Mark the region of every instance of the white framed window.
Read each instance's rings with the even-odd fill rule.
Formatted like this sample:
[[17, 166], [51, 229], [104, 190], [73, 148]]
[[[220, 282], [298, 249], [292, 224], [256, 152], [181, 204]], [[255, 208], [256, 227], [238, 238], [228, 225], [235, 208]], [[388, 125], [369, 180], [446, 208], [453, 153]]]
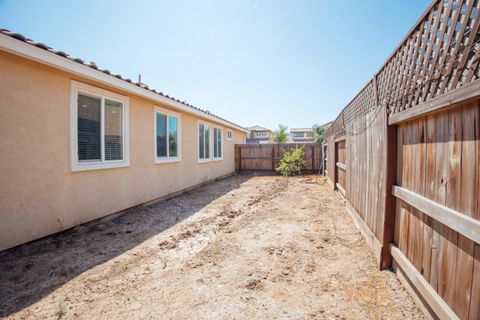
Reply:
[[227, 140], [228, 140], [232, 141], [233, 139], [233, 131], [231, 130], [227, 130]]
[[213, 155], [213, 159], [216, 160], [223, 160], [223, 129], [220, 127], [214, 126], [213, 129], [213, 149], [214, 147]]
[[199, 121], [198, 122], [198, 140], [197, 138], [198, 144], [198, 158], [199, 162], [202, 162], [211, 161], [211, 124], [205, 122]]
[[181, 116], [179, 113], [156, 106], [154, 109], [154, 159], [155, 163], [161, 163], [181, 161]]
[[76, 81], [71, 81], [71, 108], [70, 112], [71, 120], [71, 171], [79, 171], [123, 167], [129, 166], [129, 101], [128, 97]]

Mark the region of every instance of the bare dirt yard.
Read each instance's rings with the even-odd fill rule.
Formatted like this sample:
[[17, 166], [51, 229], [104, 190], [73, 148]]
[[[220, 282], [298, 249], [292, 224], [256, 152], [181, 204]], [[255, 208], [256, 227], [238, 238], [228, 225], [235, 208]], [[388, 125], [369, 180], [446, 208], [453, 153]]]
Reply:
[[0, 317], [16, 319], [315, 319], [422, 319], [420, 312], [392, 272], [378, 271], [373, 255], [346, 212], [343, 201], [328, 186], [321, 176], [304, 176], [292, 178], [277, 177], [234, 176], [204, 186], [164, 202], [136, 207], [113, 219], [94, 222], [9, 250], [0, 255]]

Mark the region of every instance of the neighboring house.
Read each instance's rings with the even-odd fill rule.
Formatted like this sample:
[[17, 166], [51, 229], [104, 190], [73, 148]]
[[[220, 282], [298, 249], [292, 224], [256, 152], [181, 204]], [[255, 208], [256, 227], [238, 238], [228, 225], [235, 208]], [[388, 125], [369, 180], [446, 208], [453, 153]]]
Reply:
[[272, 132], [272, 131], [266, 128], [257, 125], [252, 127], [247, 128], [248, 131], [247, 136], [247, 143], [258, 144], [265, 143], [269, 143]]
[[312, 142], [314, 141], [313, 132], [313, 128], [292, 128], [290, 131], [290, 137], [292, 142], [299, 142], [303, 143]]
[[109, 71], [100, 69], [93, 63], [88, 63], [6, 30], [0, 30], [0, 109], [2, 113], [0, 120], [0, 175], [1, 181], [0, 204], [0, 251], [167, 195], [234, 172], [234, 144], [244, 142], [247, 130], [231, 122], [156, 91], [141, 83], [135, 83]]

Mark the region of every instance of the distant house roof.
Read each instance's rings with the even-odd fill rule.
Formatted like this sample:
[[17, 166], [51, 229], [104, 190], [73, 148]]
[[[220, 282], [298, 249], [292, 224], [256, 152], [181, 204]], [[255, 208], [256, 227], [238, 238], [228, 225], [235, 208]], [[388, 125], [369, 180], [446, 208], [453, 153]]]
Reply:
[[[211, 113], [210, 111], [201, 109], [190, 104], [158, 91], [141, 82], [135, 82], [128, 78], [125, 78], [106, 69], [102, 69], [97, 66], [95, 62], [87, 62], [79, 58], [72, 57], [68, 54], [62, 51], [58, 51], [42, 43], [37, 42], [20, 34], [12, 32], [6, 29], [0, 29], [0, 49], [42, 63], [104, 83], [138, 95], [162, 102], [178, 109], [194, 114], [201, 115], [206, 118], [212, 120], [231, 126], [239, 130], [246, 132], [245, 128]], [[28, 46], [23, 48], [21, 44]]]
[[313, 131], [313, 128], [292, 128], [291, 127], [290, 132], [309, 132]]
[[247, 130], [252, 131], [271, 131], [270, 129], [266, 128], [256, 125], [255, 126], [249, 127], [248, 126]]

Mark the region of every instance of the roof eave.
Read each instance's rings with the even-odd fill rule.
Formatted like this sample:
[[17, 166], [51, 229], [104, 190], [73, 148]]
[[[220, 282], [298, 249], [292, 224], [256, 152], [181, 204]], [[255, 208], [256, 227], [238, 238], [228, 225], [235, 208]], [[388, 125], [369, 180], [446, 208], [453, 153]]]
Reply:
[[233, 128], [246, 133], [246, 129], [240, 126], [230, 122], [181, 103], [177, 101], [153, 92], [147, 89], [128, 82], [87, 66], [65, 58], [53, 53], [13, 38], [6, 35], [0, 34], [0, 50], [2, 50], [64, 71], [98, 82], [153, 101], [167, 105], [181, 111]]

